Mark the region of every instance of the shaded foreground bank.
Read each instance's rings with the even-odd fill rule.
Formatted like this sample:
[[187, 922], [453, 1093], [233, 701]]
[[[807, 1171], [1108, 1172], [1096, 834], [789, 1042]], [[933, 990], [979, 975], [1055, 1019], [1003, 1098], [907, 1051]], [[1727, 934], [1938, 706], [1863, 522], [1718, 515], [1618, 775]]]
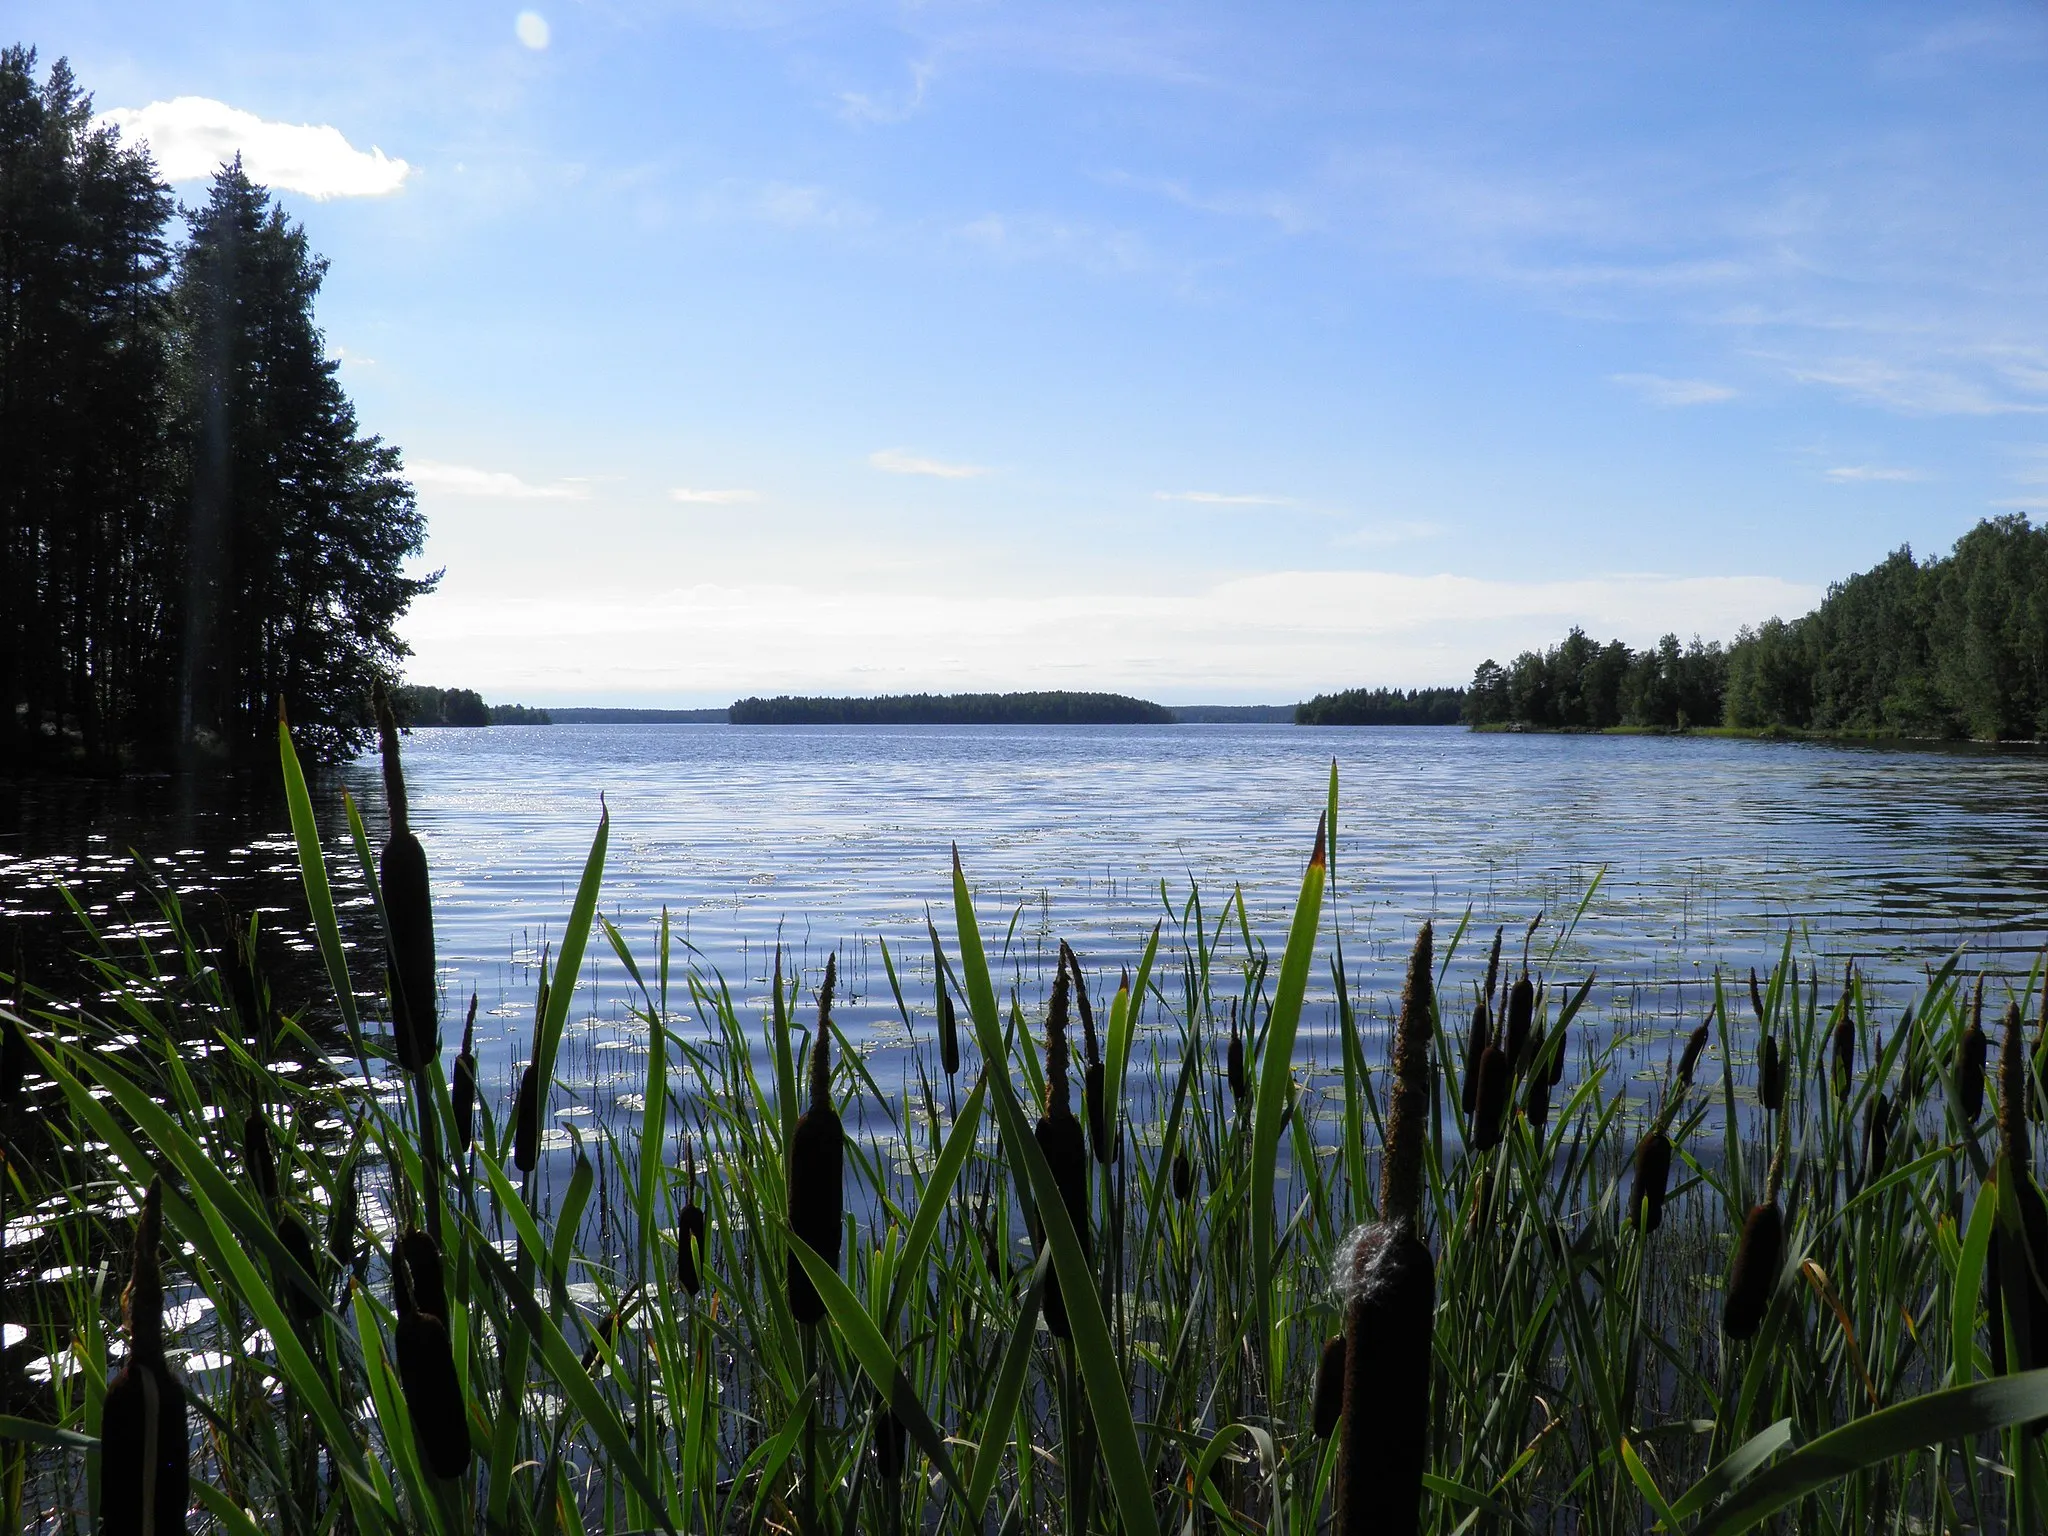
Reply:
[[[1316, 1422], [1324, 1345], [1357, 1324], [1332, 1286], [1354, 1226], [1381, 1218], [1396, 1189], [1433, 1274], [1422, 1377], [1386, 1408], [1422, 1428], [1421, 1528], [1448, 1531], [1472, 1516], [1637, 1531], [1654, 1521], [1731, 1530], [1784, 1498], [1805, 1530], [2027, 1525], [2047, 1472], [2038, 1443], [2000, 1427], [2048, 1412], [2029, 1268], [2039, 983], [1983, 999], [1951, 958], [1900, 1017], [1850, 977], [1812, 975], [1794, 960], [1730, 987], [1646, 1077], [1628, 1047], [1577, 1025], [1586, 977], [1553, 974], [1561, 924], [1503, 938], [1446, 929], [1419, 941], [1402, 1012], [1403, 1062], [1347, 979], [1320, 839], [1283, 950], [1269, 953], [1234, 902], [1188, 908], [1132, 955], [1075, 957], [1045, 997], [998, 991], [964, 876], [954, 872], [951, 919], [889, 965], [922, 1066], [880, 1083], [832, 1022], [829, 973], [778, 971], [768, 1018], [741, 1017], [716, 970], [664, 935], [640, 955], [597, 913], [610, 827], [601, 821], [552, 973], [578, 975], [594, 941], [639, 978], [641, 1043], [604, 1113], [557, 1081], [579, 1030], [568, 985], [538, 990], [529, 1065], [509, 1079], [401, 1042], [364, 956], [345, 950], [327, 892], [329, 858], [383, 870], [402, 987], [426, 911], [365, 838], [323, 855], [287, 755], [308, 903], [333, 993], [318, 1009], [283, 1010], [245, 948], [194, 943], [169, 892], [148, 961], [103, 954], [93, 999], [24, 998], [14, 1145], [6, 1322], [26, 1328], [8, 1403], [33, 1512], [57, 1524], [119, 1475], [101, 1388], [130, 1352], [112, 1313], [145, 1184], [163, 1179], [166, 1360], [191, 1391], [193, 1498], [231, 1529], [314, 1529], [346, 1508], [357, 1529], [537, 1529], [569, 1512], [587, 1529], [984, 1529], [1003, 1519], [1063, 1530], [1313, 1529], [1368, 1414]], [[1294, 1066], [1294, 1034], [1311, 972], [1330, 974], [1342, 1003], [1342, 1060], [1330, 1070]], [[1352, 1403], [1393, 1390], [1391, 1356], [1351, 1349]], [[1389, 1116], [1405, 1087], [1410, 1103], [1407, 1174], [1385, 1171]], [[80, 1442], [107, 1435], [95, 1484]], [[1241, 964], [1218, 959], [1224, 931], [1242, 938]]]

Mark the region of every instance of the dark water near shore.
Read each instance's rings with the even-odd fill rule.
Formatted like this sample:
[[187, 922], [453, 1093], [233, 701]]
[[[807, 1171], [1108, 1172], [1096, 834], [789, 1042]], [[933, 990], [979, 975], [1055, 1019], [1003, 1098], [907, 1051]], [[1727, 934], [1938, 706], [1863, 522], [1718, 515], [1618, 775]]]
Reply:
[[[1478, 735], [1452, 729], [556, 726], [420, 732], [406, 744], [414, 823], [431, 856], [451, 1053], [463, 998], [478, 990], [480, 1054], [491, 1077], [526, 1053], [536, 961], [565, 918], [604, 794], [614, 817], [602, 906], [647, 963], [660, 908], [755, 1011], [778, 937], [809, 980], [836, 949], [849, 994], [839, 1018], [884, 1048], [903, 1033], [880, 960], [885, 939], [921, 1033], [932, 1006], [926, 904], [950, 942], [949, 846], [957, 840], [992, 953], [1033, 1002], [1058, 938], [1069, 938], [1106, 986], [1162, 916], [1172, 930], [1194, 879], [1212, 928], [1234, 882], [1275, 965], [1335, 755], [1343, 781], [1334, 897], [1349, 969], [1377, 1015], [1388, 1005], [1416, 922], [1433, 915], [1444, 942], [1469, 903], [1475, 927], [1452, 978], [1477, 974], [1493, 926], [1550, 914], [1533, 947], [1541, 968], [1561, 982], [1600, 972], [1588, 1022], [1640, 1035], [1650, 1051], [1704, 1007], [1716, 966], [1734, 977], [1776, 959], [1789, 925], [1831, 983], [1851, 956], [1875, 978], [1904, 984], [1958, 945], [2020, 986], [2048, 927], [2048, 755], [1963, 748], [1912, 750], [1704, 739]], [[60, 881], [116, 929], [141, 906], [131, 846], [214, 927], [220, 894], [262, 909], [302, 996], [318, 994], [283, 808], [251, 786], [196, 792], [166, 780], [107, 786], [17, 785], [0, 806], [0, 917], [46, 951], [71, 918], [53, 916]], [[354, 939], [369, 938], [338, 806], [346, 787], [380, 840], [384, 813], [374, 760], [334, 774], [319, 792], [332, 866]], [[591, 947], [578, 1014], [593, 1052], [616, 1027], [626, 977], [599, 937]], [[1319, 960], [1304, 1049], [1315, 1057], [1333, 1011], [1327, 969]], [[1243, 951], [1232, 920], [1218, 967], [1227, 994]], [[1603, 869], [1586, 914], [1554, 954], [1550, 946]], [[359, 989], [377, 984], [368, 948], [356, 960]]]

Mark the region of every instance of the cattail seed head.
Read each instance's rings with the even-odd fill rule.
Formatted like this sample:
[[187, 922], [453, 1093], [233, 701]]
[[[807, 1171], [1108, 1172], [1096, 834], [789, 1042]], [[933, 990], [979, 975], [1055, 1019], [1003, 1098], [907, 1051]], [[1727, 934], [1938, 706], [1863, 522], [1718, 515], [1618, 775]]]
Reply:
[[181, 1536], [187, 1530], [190, 1458], [187, 1395], [183, 1383], [165, 1362], [163, 1348], [163, 1290], [157, 1255], [161, 1242], [161, 1180], [153, 1180], [145, 1195], [137, 1227], [131, 1279], [122, 1299], [129, 1337], [129, 1355], [123, 1369], [108, 1386], [101, 1411], [101, 1531], [110, 1536]]
[[1183, 1148], [1177, 1148], [1171, 1163], [1171, 1183], [1176, 1200], [1184, 1205], [1192, 1198], [1194, 1181], [1192, 1166]]
[[345, 1272], [357, 1272], [361, 1262], [357, 1217], [358, 1213], [357, 1169], [352, 1161], [345, 1168], [330, 1211], [327, 1230], [327, 1251], [339, 1269]]
[[244, 1125], [243, 1156], [245, 1169], [260, 1198], [267, 1203], [276, 1202], [279, 1192], [279, 1180], [266, 1118], [260, 1109], [248, 1115]]
[[537, 1164], [540, 1135], [540, 1087], [537, 1062], [530, 1062], [522, 1071], [515, 1107], [514, 1136], [514, 1163], [521, 1173], [531, 1173]]
[[1709, 1023], [1704, 1021], [1689, 1033], [1677, 1070], [1680, 1088], [1690, 1088], [1693, 1084], [1697, 1065], [1707, 1045], [1709, 1036]]
[[[1491, 1019], [1487, 1001], [1483, 997], [1475, 1004], [1466, 1043], [1461, 1098], [1462, 1110], [1469, 1120], [1475, 1110], [1479, 1061], [1491, 1040]], [[1498, 933], [1496, 939], [1496, 961], [1498, 946]]]
[[702, 1281], [702, 1268], [708, 1225], [705, 1213], [691, 1198], [677, 1212], [678, 1280], [683, 1290], [693, 1297], [700, 1293]]
[[1766, 1111], [1776, 1113], [1782, 1108], [1784, 1092], [1784, 1073], [1778, 1045], [1774, 1034], [1766, 1033], [1760, 1042], [1758, 1060], [1758, 1088], [1759, 1100]]
[[1847, 1098], [1852, 1084], [1855, 1061], [1856, 1032], [1849, 988], [1846, 984], [1831, 1034], [1831, 1044], [1833, 1068], [1833, 1088], [1837, 1098]]
[[956, 1010], [950, 994], [942, 988], [938, 1000], [940, 1052], [942, 1069], [949, 1077], [957, 1075], [960, 1069], [960, 1053]]
[[1226, 1073], [1234, 1104], [1242, 1105], [1251, 1094], [1246, 1064], [1244, 1044], [1240, 1031], [1236, 1012], [1233, 1006], [1226, 1052]]
[[451, 1094], [456, 1136], [461, 1150], [469, 1153], [474, 1141], [477, 1064], [473, 1051], [473, 1031], [479, 996], [473, 990], [465, 1021], [461, 1047], [455, 1062]]
[[1482, 995], [1482, 1001], [1490, 1006], [1494, 998], [1499, 976], [1500, 961], [1504, 932], [1504, 928], [1497, 926], [1488, 959], [1485, 983]]
[[1755, 1019], [1759, 1026], [1764, 1025], [1766, 1012], [1763, 996], [1756, 970], [1753, 966], [1749, 969], [1749, 993]]
[[1500, 1047], [1489, 1045], [1480, 1057], [1472, 1130], [1472, 1150], [1481, 1153], [1499, 1145], [1503, 1137], [1512, 1086], [1512, 1078], [1506, 1053]]
[[438, 1478], [458, 1478], [468, 1470], [471, 1454], [467, 1409], [455, 1368], [447, 1324], [448, 1308], [440, 1251], [428, 1233], [414, 1229], [401, 1236], [392, 1258], [393, 1302], [398, 1315], [395, 1343], [401, 1387], [412, 1423], [416, 1447], [428, 1469]]
[[1340, 1333], [1327, 1340], [1322, 1351], [1317, 1374], [1312, 1414], [1312, 1431], [1316, 1439], [1327, 1441], [1340, 1425], [1343, 1405], [1345, 1354], [1345, 1337]]
[[2002, 1218], [1993, 1234], [1993, 1251], [1987, 1255], [1987, 1269], [1994, 1272], [2003, 1302], [2003, 1319], [1996, 1309], [1992, 1314], [1995, 1367], [2002, 1373], [2007, 1367], [2003, 1335], [2009, 1326], [2018, 1356], [2009, 1363], [2013, 1369], [2029, 1370], [2048, 1365], [2048, 1205], [2030, 1175], [2016, 1171], [2014, 1193], [2019, 1219], [2015, 1226]]
[[1505, 1033], [1505, 1051], [1511, 1071], [1520, 1072], [1525, 1065], [1533, 1018], [1535, 991], [1526, 967], [1510, 991]]
[[[830, 955], [819, 997], [818, 1023], [812, 1046], [809, 1106], [796, 1122], [788, 1157], [788, 1208], [790, 1225], [800, 1239], [837, 1271], [843, 1238], [845, 1138], [842, 1123], [832, 1103], [830, 1053], [832, 995], [836, 980], [836, 957]], [[799, 1323], [812, 1326], [825, 1318], [825, 1304], [794, 1252], [787, 1257], [787, 1281], [791, 1310]]]
[[907, 1438], [904, 1426], [888, 1404], [878, 1402], [874, 1411], [872, 1436], [878, 1476], [891, 1483], [901, 1477], [905, 1467]]
[[1547, 1080], [1549, 1086], [1555, 1087], [1561, 1082], [1569, 1046], [1568, 1021], [1560, 1018], [1554, 1038], [1549, 1048]]
[[1435, 1277], [1432, 1256], [1405, 1219], [1363, 1227], [1349, 1240], [1340, 1263], [1347, 1296], [1336, 1528], [1343, 1536], [1413, 1536], [1419, 1527], [1429, 1412]]
[[1956, 1104], [1965, 1125], [1974, 1125], [1981, 1115], [1983, 1106], [1988, 1043], [1982, 1027], [1983, 979], [1981, 975], [1977, 978], [1969, 1023], [1959, 1042], [1955, 1072], [1955, 1088]]
[[[1065, 1030], [1069, 992], [1068, 951], [1063, 953], [1046, 1019], [1047, 1102], [1045, 1115], [1037, 1121], [1034, 1134], [1049, 1166], [1064, 1209], [1077, 1234], [1084, 1254], [1092, 1251], [1086, 1171], [1087, 1154], [1081, 1124], [1072, 1113], [1067, 1082], [1067, 1047]], [[1044, 1307], [1048, 1330], [1057, 1338], [1070, 1337], [1069, 1322], [1057, 1271], [1047, 1275], [1044, 1291]]]
[[422, 846], [410, 830], [397, 727], [388, 697], [380, 683], [375, 693], [391, 832], [380, 858], [380, 883], [388, 932], [387, 958], [395, 1050], [402, 1069], [420, 1072], [439, 1051], [435, 951], [428, 862]]
[[1379, 1208], [1386, 1221], [1414, 1221], [1420, 1212], [1423, 1154], [1430, 1100], [1430, 1043], [1434, 1032], [1433, 925], [1426, 921], [1419, 931], [1408, 965], [1396, 1034]]
[[1863, 1174], [1865, 1182], [1872, 1182], [1882, 1176], [1888, 1155], [1891, 1113], [1891, 1106], [1886, 1095], [1880, 1091], [1873, 1098], [1866, 1111], [1863, 1139]]
[[2026, 1052], [2017, 1004], [2008, 1006], [2004, 1021], [1999, 1077], [2000, 1101], [1998, 1112], [2002, 1155], [2013, 1168], [2024, 1171], [2030, 1166], [2030, 1144], [2026, 1129], [2027, 1114], [2027, 1071]]
[[1672, 1158], [1672, 1146], [1668, 1135], [1661, 1128], [1651, 1130], [1639, 1142], [1634, 1159], [1634, 1174], [1627, 1220], [1639, 1223], [1645, 1232], [1657, 1230], [1661, 1223]]
[[301, 1217], [286, 1206], [280, 1212], [274, 1229], [282, 1247], [305, 1276], [307, 1285], [302, 1285], [285, 1271], [277, 1274], [278, 1288], [297, 1323], [302, 1327], [309, 1326], [318, 1316], [322, 1308], [321, 1277], [312, 1236]]
[[1546, 1125], [1550, 1107], [1550, 1093], [1551, 1079], [1546, 1070], [1531, 1075], [1524, 1097], [1524, 1113], [1531, 1127], [1540, 1135]]
[[1747, 1339], [1755, 1335], [1767, 1314], [1783, 1260], [1784, 1228], [1782, 1211], [1774, 1199], [1751, 1209], [1738, 1242], [1724, 1307], [1724, 1330], [1730, 1338]]

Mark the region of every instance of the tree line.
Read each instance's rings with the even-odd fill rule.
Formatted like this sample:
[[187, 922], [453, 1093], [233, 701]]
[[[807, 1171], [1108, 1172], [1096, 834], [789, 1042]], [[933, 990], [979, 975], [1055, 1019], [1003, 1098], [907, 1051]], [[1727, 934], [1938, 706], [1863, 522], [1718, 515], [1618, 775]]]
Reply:
[[733, 725], [902, 724], [1171, 724], [1175, 719], [1171, 711], [1155, 703], [1112, 693], [1041, 691], [997, 694], [909, 695], [856, 698], [781, 696], [769, 699], [750, 697], [735, 701], [726, 714]]
[[1804, 616], [1743, 628], [1729, 647], [1668, 635], [1651, 651], [1635, 652], [1619, 640], [1600, 645], [1575, 628], [1557, 647], [1520, 654], [1505, 668], [1489, 658], [1476, 670], [1465, 713], [1472, 723], [1595, 729], [1626, 725], [1678, 728], [1709, 725], [1887, 736], [2018, 740], [2048, 737], [2048, 531], [2018, 513], [1980, 521], [1947, 554], [1921, 562], [1904, 546], [1874, 567], [1832, 585], [1820, 606]]
[[1298, 725], [1349, 726], [1395, 725], [1444, 726], [1460, 723], [1465, 703], [1466, 690], [1450, 687], [1401, 690], [1392, 688], [1354, 689], [1318, 696], [1295, 706], [1294, 723]]
[[0, 50], [0, 762], [110, 767], [232, 762], [265, 736], [282, 702], [304, 747], [329, 758], [367, 740], [372, 683], [398, 681], [398, 619], [437, 579], [404, 574], [425, 530], [396, 449], [361, 431], [312, 313], [327, 265], [237, 159], [219, 171], [199, 208], [178, 209], [145, 148], [124, 147], [112, 129], [94, 127], [92, 102], [60, 59], [39, 82], [32, 48]]

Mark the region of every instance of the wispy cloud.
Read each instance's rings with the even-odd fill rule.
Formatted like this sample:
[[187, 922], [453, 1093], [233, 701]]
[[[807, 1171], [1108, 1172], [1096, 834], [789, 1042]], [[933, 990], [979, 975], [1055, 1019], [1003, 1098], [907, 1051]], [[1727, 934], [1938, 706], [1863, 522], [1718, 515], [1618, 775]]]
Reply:
[[1438, 524], [1417, 520], [1394, 520], [1367, 524], [1332, 536], [1331, 543], [1336, 546], [1350, 548], [1367, 548], [1382, 547], [1437, 537], [1444, 531]]
[[1732, 387], [1704, 380], [1675, 378], [1646, 373], [1617, 373], [1609, 376], [1611, 381], [1636, 391], [1652, 403], [1663, 406], [1687, 406], [1720, 403], [1735, 398], [1738, 392]]
[[1226, 506], [1272, 506], [1291, 505], [1294, 498], [1267, 494], [1243, 494], [1197, 491], [1171, 492], [1162, 491], [1153, 493], [1156, 500]]
[[936, 71], [929, 61], [911, 64], [911, 84], [908, 90], [896, 96], [847, 91], [840, 94], [841, 115], [851, 122], [870, 124], [893, 124], [907, 121], [923, 106], [929, 82]]
[[1828, 468], [1825, 476], [1834, 481], [1851, 483], [1872, 482], [1903, 482], [1922, 481], [1929, 477], [1922, 471], [1906, 467], [1850, 465]]
[[1865, 356], [1848, 356], [1816, 361], [1787, 361], [1787, 371], [1795, 381], [1832, 388], [1856, 400], [1910, 415], [1986, 416], [2048, 413], [2048, 401], [2015, 397], [2010, 387], [2028, 388], [2032, 382], [2024, 373], [2006, 365], [1996, 369], [1997, 379], [1972, 378], [1951, 367], [1914, 365]]
[[533, 484], [509, 472], [422, 460], [414, 462], [409, 468], [410, 477], [417, 486], [445, 493], [475, 497], [514, 500], [585, 500], [591, 494], [587, 483], [576, 480], [564, 480], [546, 484]]
[[712, 186], [699, 200], [700, 215], [711, 220], [757, 222], [794, 229], [849, 229], [873, 224], [875, 216], [872, 209], [820, 185], [777, 181], [749, 182], [729, 179]]
[[759, 502], [762, 498], [758, 491], [750, 489], [701, 489], [679, 487], [669, 490], [670, 500], [680, 503], [723, 505], [749, 504]]
[[889, 473], [926, 476], [947, 479], [966, 479], [982, 476], [990, 472], [985, 466], [945, 462], [913, 454], [901, 449], [884, 449], [870, 454], [869, 462], [872, 467]]
[[126, 141], [147, 141], [163, 178], [174, 183], [207, 178], [239, 152], [247, 176], [261, 185], [303, 193], [317, 199], [387, 195], [401, 188], [414, 168], [374, 147], [367, 152], [355, 148], [337, 127], [275, 122], [207, 97], [184, 96], [135, 108], [115, 108], [97, 120], [118, 129]]

